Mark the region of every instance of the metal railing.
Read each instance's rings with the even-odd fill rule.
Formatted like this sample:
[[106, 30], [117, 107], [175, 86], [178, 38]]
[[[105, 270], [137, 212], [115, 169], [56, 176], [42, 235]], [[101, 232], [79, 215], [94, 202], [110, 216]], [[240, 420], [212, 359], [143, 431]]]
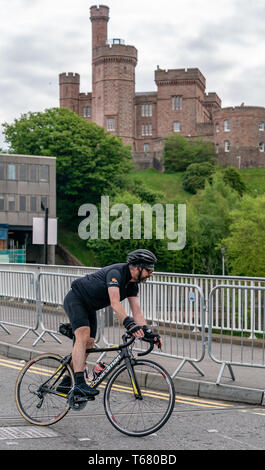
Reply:
[[[209, 316], [210, 320], [209, 329], [209, 342], [208, 349], [209, 355], [213, 361], [221, 364], [221, 368], [216, 383], [219, 384], [226, 365], [233, 380], [235, 379], [232, 366], [250, 366], [254, 367], [265, 368], [265, 287], [257, 286], [252, 282], [251, 285], [219, 285], [212, 289], [209, 296]], [[218, 335], [218, 342], [213, 340], [215, 331]]]
[[[234, 378], [233, 366], [265, 367], [265, 278], [242, 278], [178, 275], [163, 273], [156, 273], [152, 281], [140, 285], [140, 307], [147, 321], [163, 337], [163, 352], [153, 352], [181, 360], [173, 375], [177, 375], [187, 361], [203, 376], [202, 370], [197, 366], [205, 356], [208, 335], [208, 354], [212, 361], [222, 364], [216, 383], [220, 383], [224, 369], [228, 367], [232, 378]], [[13, 270], [0, 268], [0, 327], [9, 335], [8, 326], [17, 326], [26, 330], [17, 342], [20, 342], [30, 330], [37, 335], [34, 346], [48, 334], [56, 341], [61, 342], [57, 334], [60, 323], [68, 320], [63, 308], [63, 300], [70, 287], [72, 281], [85, 273], [94, 271], [99, 268], [78, 268], [74, 270], [70, 267], [65, 267], [70, 273], [54, 272], [53, 266], [35, 266], [35, 271]], [[98, 334], [97, 341], [102, 340], [106, 345], [119, 344], [122, 330], [110, 307], [98, 312]], [[129, 303], [126, 299], [123, 304], [127, 313], [130, 314]]]

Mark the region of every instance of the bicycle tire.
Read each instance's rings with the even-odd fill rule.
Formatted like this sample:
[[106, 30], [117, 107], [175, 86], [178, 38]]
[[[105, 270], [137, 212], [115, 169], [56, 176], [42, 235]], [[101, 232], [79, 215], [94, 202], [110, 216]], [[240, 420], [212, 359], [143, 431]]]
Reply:
[[[27, 362], [18, 375], [15, 386], [15, 399], [18, 410], [25, 420], [35, 425], [46, 426], [56, 423], [66, 415], [70, 409], [67, 399], [67, 393], [64, 394], [56, 392], [56, 388], [61, 380], [60, 374], [61, 370], [54, 378], [54, 372], [61, 366], [62, 357], [58, 355], [46, 353], [38, 356]], [[74, 374], [69, 364], [65, 365], [63, 374], [67, 371], [71, 378], [72, 386], [74, 382]]]
[[[133, 360], [132, 365], [143, 395], [141, 400], [136, 398], [126, 365], [122, 365], [114, 371], [106, 386], [104, 394], [104, 404], [105, 412], [111, 424], [119, 431], [129, 436], [140, 437], [146, 436], [159, 430], [169, 419], [173, 411], [175, 403], [175, 391], [173, 382], [168, 372], [161, 366], [155, 362], [148, 360]], [[146, 422], [150, 420], [150, 425]]]

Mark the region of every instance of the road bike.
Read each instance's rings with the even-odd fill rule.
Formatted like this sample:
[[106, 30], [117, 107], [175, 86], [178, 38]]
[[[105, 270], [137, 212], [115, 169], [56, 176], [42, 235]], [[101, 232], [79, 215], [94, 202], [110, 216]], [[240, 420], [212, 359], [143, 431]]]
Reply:
[[[159, 364], [151, 360], [135, 358], [133, 348], [135, 337], [131, 337], [126, 334], [122, 336], [123, 343], [118, 346], [102, 348], [87, 349], [87, 354], [113, 352], [119, 352], [102, 372], [89, 383], [90, 387], [96, 388], [100, 387], [105, 389], [103, 400], [105, 413], [111, 424], [119, 431], [127, 435], [137, 437], [146, 436], [156, 432], [167, 422], [173, 411], [175, 403], [175, 391], [173, 382], [168, 372]], [[74, 373], [71, 366], [72, 355], [62, 356], [51, 353], [39, 355], [25, 364], [18, 376], [15, 387], [15, 399], [18, 410], [27, 421], [34, 425], [45, 426], [51, 425], [62, 419], [71, 409], [77, 411], [83, 409], [91, 398], [73, 398], [73, 394], [58, 392], [57, 388], [66, 373], [71, 377], [71, 389], [74, 384]], [[150, 353], [154, 347], [154, 341], [143, 338], [141, 340], [149, 343], [148, 348], [136, 355], [144, 356]]]

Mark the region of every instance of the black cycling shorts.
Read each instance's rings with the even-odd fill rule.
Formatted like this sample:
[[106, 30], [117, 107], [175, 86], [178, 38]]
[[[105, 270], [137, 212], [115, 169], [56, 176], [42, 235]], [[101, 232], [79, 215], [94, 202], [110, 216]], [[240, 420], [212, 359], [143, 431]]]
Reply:
[[69, 318], [73, 331], [73, 332], [78, 328], [85, 326], [90, 327], [90, 337], [95, 339], [97, 330], [97, 320], [96, 311], [89, 310], [79, 297], [74, 293], [72, 289], [71, 289], [66, 296], [64, 300], [64, 308]]

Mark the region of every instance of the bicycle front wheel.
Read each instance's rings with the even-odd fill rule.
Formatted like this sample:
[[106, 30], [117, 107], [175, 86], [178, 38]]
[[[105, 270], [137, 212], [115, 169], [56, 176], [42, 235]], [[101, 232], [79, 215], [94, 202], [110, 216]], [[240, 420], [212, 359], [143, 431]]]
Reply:
[[140, 391], [140, 396], [135, 391], [135, 385], [132, 380], [126, 365], [123, 365], [116, 370], [109, 380], [106, 387], [104, 395], [104, 403], [106, 415], [113, 426], [118, 430], [126, 435], [138, 437], [145, 436], [153, 433], [160, 429], [168, 420], [174, 408], [175, 400], [175, 393], [173, 381], [168, 373], [163, 367], [152, 361], [146, 360], [133, 360], [132, 365]]
[[62, 357], [52, 354], [42, 354], [31, 360], [23, 367], [18, 376], [15, 387], [15, 398], [17, 407], [22, 416], [29, 422], [36, 425], [45, 426], [53, 424], [63, 418], [70, 408], [67, 399], [67, 392], [63, 393], [55, 391], [66, 373], [71, 377], [72, 386], [74, 382], [74, 377], [72, 369], [68, 364], [62, 366]]

